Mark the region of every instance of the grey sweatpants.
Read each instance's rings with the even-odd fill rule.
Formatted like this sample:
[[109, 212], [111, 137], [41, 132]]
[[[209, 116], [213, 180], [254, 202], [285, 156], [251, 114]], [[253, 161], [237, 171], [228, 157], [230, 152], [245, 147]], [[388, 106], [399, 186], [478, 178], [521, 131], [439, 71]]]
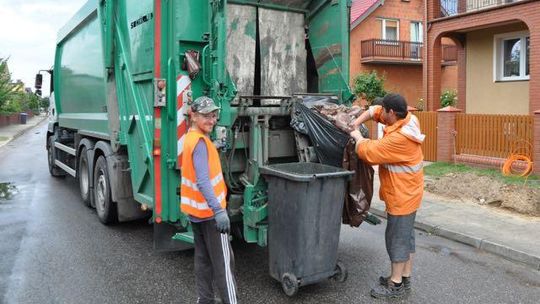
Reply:
[[195, 247], [195, 272], [197, 292], [198, 298], [197, 303], [205, 304], [214, 302], [213, 282], [215, 285], [223, 302], [233, 304], [237, 303], [236, 294], [236, 284], [233, 271], [234, 267], [234, 259], [233, 252], [230, 245], [228, 234], [221, 234], [216, 228], [214, 219], [198, 223], [192, 222]]

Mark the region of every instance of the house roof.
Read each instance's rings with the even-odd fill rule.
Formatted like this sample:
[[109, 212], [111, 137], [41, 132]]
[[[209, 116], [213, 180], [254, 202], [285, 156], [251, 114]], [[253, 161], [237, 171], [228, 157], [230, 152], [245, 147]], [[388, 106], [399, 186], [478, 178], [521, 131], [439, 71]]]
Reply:
[[350, 29], [353, 29], [376, 9], [380, 6], [384, 4], [384, 0], [354, 0], [352, 4], [350, 16], [350, 25], [351, 23]]

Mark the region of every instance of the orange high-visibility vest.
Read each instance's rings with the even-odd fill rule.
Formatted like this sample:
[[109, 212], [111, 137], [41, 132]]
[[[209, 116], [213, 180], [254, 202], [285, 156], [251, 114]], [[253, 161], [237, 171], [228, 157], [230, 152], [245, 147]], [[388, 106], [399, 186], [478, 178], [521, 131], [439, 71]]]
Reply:
[[182, 179], [181, 184], [181, 211], [189, 215], [199, 218], [207, 218], [211, 217], [215, 214], [208, 205], [203, 195], [199, 190], [196, 183], [197, 179], [193, 161], [193, 152], [200, 139], [204, 140], [206, 144], [208, 153], [209, 175], [212, 186], [216, 197], [222, 208], [226, 208], [226, 199], [227, 191], [225, 182], [223, 177], [221, 165], [218, 152], [214, 145], [207, 136], [197, 130], [190, 129], [186, 135], [184, 141], [184, 146], [183, 150], [181, 175]]

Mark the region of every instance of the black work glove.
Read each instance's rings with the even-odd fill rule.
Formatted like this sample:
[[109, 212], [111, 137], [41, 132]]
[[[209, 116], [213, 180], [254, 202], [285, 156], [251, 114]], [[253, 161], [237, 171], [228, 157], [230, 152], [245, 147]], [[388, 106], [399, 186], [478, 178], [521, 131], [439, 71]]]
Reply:
[[226, 210], [222, 210], [216, 213], [214, 218], [216, 222], [216, 227], [219, 232], [229, 234], [230, 232], [230, 221], [228, 216]]

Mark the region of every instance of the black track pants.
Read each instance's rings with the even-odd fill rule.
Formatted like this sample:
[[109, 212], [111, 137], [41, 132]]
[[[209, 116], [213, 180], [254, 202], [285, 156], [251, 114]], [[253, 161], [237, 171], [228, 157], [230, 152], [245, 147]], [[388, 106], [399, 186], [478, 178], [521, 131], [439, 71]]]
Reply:
[[227, 303], [236, 304], [236, 284], [233, 271], [234, 269], [234, 258], [233, 253], [228, 236], [228, 234], [221, 234], [216, 228], [214, 219], [198, 223], [192, 222], [195, 247], [195, 269], [196, 283], [198, 299], [197, 303], [205, 304], [214, 302], [213, 282], [215, 285], [224, 304]]

